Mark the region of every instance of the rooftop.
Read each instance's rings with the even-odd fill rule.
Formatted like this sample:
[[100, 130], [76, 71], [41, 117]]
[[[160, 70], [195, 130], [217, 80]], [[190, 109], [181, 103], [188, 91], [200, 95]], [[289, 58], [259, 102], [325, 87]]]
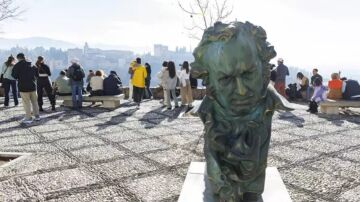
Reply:
[[[57, 112], [44, 112], [41, 121], [28, 126], [19, 125], [24, 113], [22, 107], [12, 108], [0, 108], [0, 152], [10, 152], [33, 153], [24, 159], [4, 168], [0, 168], [0, 201], [29, 200], [74, 201], [176, 201], [180, 193], [190, 161], [204, 161], [202, 150], [204, 141], [202, 131], [203, 125], [197, 117], [179, 117], [181, 110], [168, 111], [160, 107], [159, 101], [153, 100], [144, 102], [139, 110], [125, 101], [121, 107], [113, 111], [96, 107], [87, 107], [80, 111], [72, 111], [66, 108], [58, 108]], [[294, 201], [360, 201], [360, 111], [349, 110], [338, 116], [313, 115], [303, 111], [297, 110], [290, 113], [276, 113], [274, 116], [272, 138], [268, 164], [278, 168], [291, 196]]]

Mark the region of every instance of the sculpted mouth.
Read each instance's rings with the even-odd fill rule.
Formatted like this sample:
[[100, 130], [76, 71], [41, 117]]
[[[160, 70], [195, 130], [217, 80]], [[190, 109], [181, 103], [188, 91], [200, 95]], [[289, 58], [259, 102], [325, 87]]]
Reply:
[[252, 99], [250, 98], [247, 98], [243, 99], [233, 99], [231, 103], [235, 105], [250, 105], [254, 104]]

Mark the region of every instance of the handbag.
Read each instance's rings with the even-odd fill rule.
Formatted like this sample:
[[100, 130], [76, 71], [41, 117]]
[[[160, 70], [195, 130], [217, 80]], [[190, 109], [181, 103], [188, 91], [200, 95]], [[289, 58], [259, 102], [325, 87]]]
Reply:
[[3, 79], [5, 79], [3, 77], [6, 72], [7, 72], [8, 68], [8, 65], [7, 67], [4, 72], [4, 73], [1, 74], [0, 79], [0, 83], [3, 83]]

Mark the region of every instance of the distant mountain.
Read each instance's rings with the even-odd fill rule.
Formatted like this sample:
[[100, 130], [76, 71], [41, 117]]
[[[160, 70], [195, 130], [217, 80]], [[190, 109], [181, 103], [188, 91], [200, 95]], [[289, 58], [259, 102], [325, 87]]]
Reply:
[[69, 42], [42, 37], [29, 37], [31, 38], [16, 39], [4, 38], [0, 38], [0, 49], [9, 49], [13, 47], [20, 46], [20, 47], [33, 48], [42, 46], [43, 47], [47, 49], [51, 47], [60, 48], [65, 50], [71, 48], [80, 47], [77, 45]]

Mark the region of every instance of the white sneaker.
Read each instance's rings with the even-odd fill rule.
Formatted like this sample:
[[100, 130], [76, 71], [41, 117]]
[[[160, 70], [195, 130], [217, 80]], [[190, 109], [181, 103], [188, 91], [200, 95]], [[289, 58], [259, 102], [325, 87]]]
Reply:
[[40, 121], [41, 119], [39, 115], [35, 116], [35, 121]]
[[31, 124], [33, 122], [32, 118], [30, 119], [25, 118], [21, 120], [21, 123], [26, 124]]

